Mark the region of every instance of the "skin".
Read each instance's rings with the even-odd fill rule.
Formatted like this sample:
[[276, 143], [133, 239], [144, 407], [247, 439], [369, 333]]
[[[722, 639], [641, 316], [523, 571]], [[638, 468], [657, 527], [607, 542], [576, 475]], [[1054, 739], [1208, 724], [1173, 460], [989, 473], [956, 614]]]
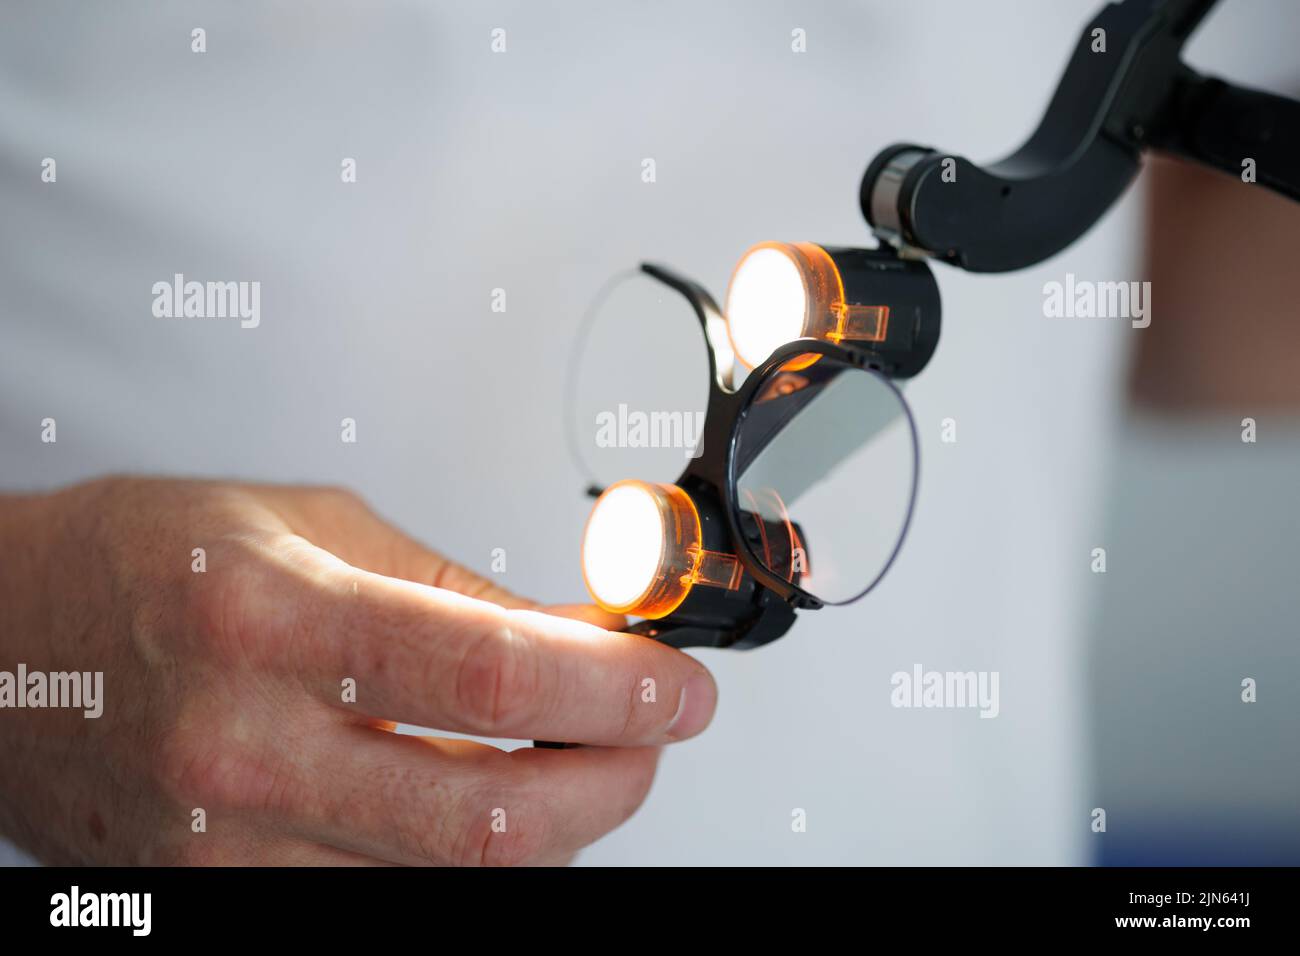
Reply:
[[[103, 671], [103, 716], [93, 720], [72, 709], [0, 709], [0, 831], [47, 862], [106, 864], [557, 864], [627, 819], [648, 794], [661, 745], [700, 733], [711, 719], [717, 696], [713, 679], [695, 659], [648, 639], [610, 632], [623, 621], [592, 608], [558, 608], [547, 614], [428, 550], [384, 522], [345, 490], [111, 477], [43, 496], [0, 497], [0, 670]], [[562, 740], [594, 745], [571, 749], [505, 751], [475, 742], [395, 734], [394, 721], [489, 737]], [[642, 702], [642, 680], [656, 681], [656, 703]], [[191, 570], [195, 547], [206, 549], [206, 572]], [[343, 702], [343, 679], [356, 681], [356, 703]], [[196, 807], [206, 813], [206, 833], [191, 830]]]
[[1294, 254], [1300, 235], [1300, 206], [1262, 187], [1194, 164], [1154, 158], [1147, 169], [1146, 265], [1154, 297], [1153, 324], [1138, 334], [1128, 393], [1133, 405], [1160, 415], [1179, 417], [1228, 412], [1243, 416], [1287, 415], [1300, 406], [1300, 383], [1295, 356], [1300, 353], [1300, 324], [1297, 320]]

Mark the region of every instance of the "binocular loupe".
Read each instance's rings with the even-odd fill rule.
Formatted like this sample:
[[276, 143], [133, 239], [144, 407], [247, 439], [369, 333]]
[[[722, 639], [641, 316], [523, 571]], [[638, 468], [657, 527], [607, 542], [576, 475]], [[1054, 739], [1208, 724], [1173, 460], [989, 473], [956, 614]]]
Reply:
[[[1038, 263], [1076, 240], [1116, 201], [1150, 149], [1187, 158], [1237, 176], [1243, 156], [1257, 160], [1259, 183], [1290, 198], [1300, 199], [1300, 102], [1199, 75], [1180, 59], [1183, 45], [1217, 0], [1125, 0], [1105, 5], [1082, 35], [1038, 129], [1017, 152], [987, 167], [923, 146], [901, 142], [879, 152], [862, 177], [860, 206], [881, 248], [857, 249], [767, 241], [748, 250], [733, 271], [723, 311], [702, 286], [650, 263], [609, 283], [585, 320], [567, 377], [571, 450], [599, 496], [583, 536], [583, 571], [593, 598], [608, 610], [643, 618], [629, 629], [676, 646], [754, 647], [785, 634], [797, 609], [852, 602], [872, 589], [893, 563], [909, 526], [916, 495], [919, 455], [915, 424], [896, 382], [920, 373], [934, 353], [940, 330], [940, 300], [927, 258], [975, 272], [1004, 272]], [[1097, 35], [1108, 37], [1113, 53], [1097, 55]], [[586, 440], [594, 416], [601, 425], [594, 443]]]
[[608, 283], [586, 317], [569, 372], [570, 441], [596, 498], [582, 538], [582, 571], [590, 595], [603, 609], [643, 619], [628, 629], [678, 646], [755, 647], [783, 635], [793, 623], [795, 610], [856, 601], [875, 586], [891, 565], [906, 534], [916, 496], [919, 456], [915, 423], [896, 383], [924, 369], [937, 344], [940, 321], [939, 290], [926, 263], [902, 258], [890, 249], [850, 249], [805, 243], [766, 242], [749, 249], [735, 268], [722, 311], [703, 286], [649, 263]]

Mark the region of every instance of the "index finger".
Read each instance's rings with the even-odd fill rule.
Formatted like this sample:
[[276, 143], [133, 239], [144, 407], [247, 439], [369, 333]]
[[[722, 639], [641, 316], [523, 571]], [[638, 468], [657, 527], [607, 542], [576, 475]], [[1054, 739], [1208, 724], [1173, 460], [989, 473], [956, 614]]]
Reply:
[[716, 702], [716, 686], [709, 672], [694, 658], [653, 640], [531, 610], [510, 609], [442, 589], [361, 571], [302, 541], [314, 554], [291, 565], [299, 577], [292, 613], [296, 668], [323, 698], [338, 705], [340, 681], [351, 676], [357, 684], [355, 707], [369, 716], [421, 726], [492, 737], [552, 739], [611, 746], [656, 745], [693, 736], [709, 724]]

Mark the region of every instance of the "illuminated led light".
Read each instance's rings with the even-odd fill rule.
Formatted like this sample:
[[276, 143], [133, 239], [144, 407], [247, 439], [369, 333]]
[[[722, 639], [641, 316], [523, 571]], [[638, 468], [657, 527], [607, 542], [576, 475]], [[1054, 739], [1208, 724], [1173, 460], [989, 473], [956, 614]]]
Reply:
[[677, 486], [626, 480], [609, 487], [594, 504], [584, 532], [582, 551], [583, 577], [595, 602], [608, 611], [654, 619], [664, 617], [680, 606], [696, 583], [735, 589], [741, 580], [741, 566], [735, 557], [702, 549], [699, 513], [687, 493]]
[[743, 255], [733, 273], [726, 299], [725, 315], [729, 337], [738, 360], [753, 369], [781, 345], [802, 337], [818, 338], [833, 342], [880, 342], [886, 338], [889, 306], [847, 303], [841, 273], [831, 253], [817, 244], [766, 242], [754, 246]]
[[802, 336], [807, 308], [807, 292], [799, 267], [789, 255], [772, 246], [757, 246], [741, 259], [734, 273], [728, 290], [725, 311], [730, 339], [737, 356], [751, 368], [780, 346]]
[[585, 530], [583, 546], [583, 566], [588, 588], [602, 605], [613, 607], [630, 607], [635, 605], [650, 588], [659, 568], [664, 539], [664, 532], [658, 504], [651, 490], [636, 481], [614, 485], [601, 497], [592, 511]]

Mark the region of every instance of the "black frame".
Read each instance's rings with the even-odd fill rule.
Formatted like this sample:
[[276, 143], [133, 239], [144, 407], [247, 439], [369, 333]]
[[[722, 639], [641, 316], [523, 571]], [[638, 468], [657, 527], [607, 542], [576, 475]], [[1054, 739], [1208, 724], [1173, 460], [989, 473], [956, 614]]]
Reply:
[[[795, 609], [813, 609], [825, 606], [840, 606], [855, 602], [875, 588], [893, 564], [910, 529], [920, 483], [920, 440], [912, 409], [888, 373], [886, 362], [866, 348], [844, 346], [814, 338], [799, 338], [780, 347], [750, 373], [738, 389], [729, 382], [734, 363], [726, 336], [721, 312], [709, 292], [699, 284], [657, 264], [643, 263], [639, 271], [679, 292], [689, 302], [697, 316], [708, 357], [710, 385], [702, 437], [704, 453], [692, 459], [675, 483], [689, 492], [701, 486], [721, 503], [728, 533], [746, 573]], [[913, 477], [907, 512], [898, 539], [883, 569], [859, 592], [847, 600], [826, 602], [769, 571], [752, 551], [737, 519], [736, 488], [736, 442], [755, 393], [787, 362], [814, 352], [876, 376], [893, 392], [904, 412], [912, 441]], [[719, 364], [719, 351], [728, 356], [726, 368]], [[646, 630], [653, 630], [659, 622], [647, 622]]]
[[[1218, 0], [1126, 0], [1106, 5], [1085, 29], [1037, 129], [1016, 153], [984, 167], [961, 156], [910, 143], [898, 143], [880, 151], [867, 168], [860, 189], [861, 210], [878, 237], [903, 249], [934, 257], [972, 272], [1002, 272], [1032, 266], [1075, 242], [1112, 206], [1140, 170], [1142, 153], [1150, 148], [1239, 176], [1243, 158], [1255, 158], [1257, 183], [1293, 200], [1300, 200], [1300, 102], [1200, 75], [1181, 60], [1181, 48]], [[1106, 52], [1093, 52], [1093, 32], [1105, 30]]]
[[[800, 339], [779, 348], [764, 363], [753, 370], [742, 389], [734, 393], [742, 401], [734, 420], [731, 438], [725, 453], [727, 476], [723, 497], [723, 504], [730, 532], [744, 553], [738, 555], [748, 572], [762, 585], [801, 607], [844, 606], [860, 600], [875, 588], [894, 564], [910, 529], [920, 486], [920, 438], [911, 408], [899, 388], [868, 352], [816, 339]], [[755, 392], [788, 362], [810, 353], [816, 353], [875, 377], [892, 393], [903, 411], [911, 440], [912, 460], [912, 476], [907, 508], [901, 528], [887, 560], [873, 579], [851, 597], [836, 602], [818, 597], [772, 573], [753, 552], [749, 539], [742, 534], [738, 518], [737, 483], [742, 476], [736, 472], [738, 459], [736, 446]]]

